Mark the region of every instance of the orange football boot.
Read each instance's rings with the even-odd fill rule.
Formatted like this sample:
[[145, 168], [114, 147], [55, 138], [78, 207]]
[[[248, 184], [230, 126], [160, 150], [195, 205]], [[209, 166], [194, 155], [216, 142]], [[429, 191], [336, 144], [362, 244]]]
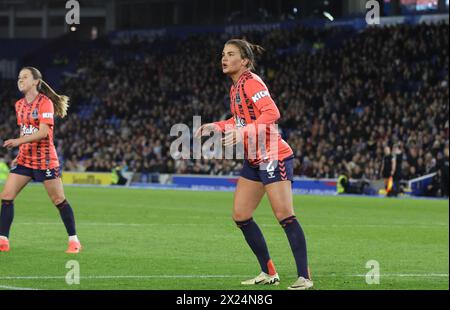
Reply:
[[10, 250], [9, 241], [8, 239], [0, 239], [0, 252], [8, 252]]
[[66, 253], [71, 254], [76, 254], [80, 252], [82, 248], [81, 243], [78, 241], [69, 241], [68, 249], [67, 249]]

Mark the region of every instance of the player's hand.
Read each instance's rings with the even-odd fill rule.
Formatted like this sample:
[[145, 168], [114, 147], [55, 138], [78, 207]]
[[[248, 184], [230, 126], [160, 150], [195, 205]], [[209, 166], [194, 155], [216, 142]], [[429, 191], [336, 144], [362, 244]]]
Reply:
[[194, 136], [197, 137], [201, 136], [203, 132], [219, 131], [220, 130], [218, 126], [216, 124], [212, 123], [208, 123], [203, 125], [196, 131]]
[[241, 133], [240, 133], [238, 129], [234, 128], [236, 129], [225, 131], [225, 136], [222, 140], [222, 142], [225, 147], [227, 146], [231, 146], [239, 143], [242, 142], [243, 138]]
[[3, 147], [7, 148], [8, 149], [14, 148], [19, 146], [20, 144], [20, 143], [19, 139], [10, 139], [6, 141], [5, 141], [3, 145]]
[[15, 159], [11, 161], [10, 166], [10, 168], [16, 167], [17, 165], [17, 158], [15, 158]]

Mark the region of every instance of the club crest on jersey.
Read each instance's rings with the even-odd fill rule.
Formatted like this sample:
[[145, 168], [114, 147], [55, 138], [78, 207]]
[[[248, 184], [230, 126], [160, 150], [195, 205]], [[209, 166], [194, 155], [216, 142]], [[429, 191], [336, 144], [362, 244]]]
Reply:
[[31, 125], [27, 126], [26, 125], [22, 125], [22, 135], [24, 136], [31, 135], [37, 132], [38, 132], [38, 128], [35, 128], [35, 127]]
[[39, 115], [37, 107], [36, 109], [34, 109], [31, 115], [32, 118], [34, 119], [38, 119]]
[[241, 105], [241, 99], [239, 93], [239, 91], [236, 95], [236, 96], [235, 100], [238, 105]]
[[253, 102], [255, 103], [261, 99], [265, 97], [269, 97], [270, 95], [268, 90], [265, 90], [261, 91], [257, 93], [253, 96], [252, 97]]

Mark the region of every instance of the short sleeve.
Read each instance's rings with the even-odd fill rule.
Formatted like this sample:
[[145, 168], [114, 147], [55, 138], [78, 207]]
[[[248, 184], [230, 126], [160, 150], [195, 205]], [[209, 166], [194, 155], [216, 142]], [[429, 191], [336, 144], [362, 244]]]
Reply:
[[50, 100], [46, 99], [48, 100], [44, 100], [39, 109], [39, 121], [40, 123], [44, 123], [50, 125], [54, 125], [54, 109], [53, 104]]
[[254, 79], [250, 79], [245, 82], [244, 86], [244, 90], [247, 95], [259, 110], [269, 105], [274, 103], [266, 86], [258, 81]]

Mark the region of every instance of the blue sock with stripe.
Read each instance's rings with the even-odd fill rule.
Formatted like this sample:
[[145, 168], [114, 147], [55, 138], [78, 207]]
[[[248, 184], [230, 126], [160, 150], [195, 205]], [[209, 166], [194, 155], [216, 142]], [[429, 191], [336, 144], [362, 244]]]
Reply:
[[76, 235], [76, 232], [74, 215], [73, 211], [70, 205], [67, 201], [68, 200], [64, 200], [63, 202], [55, 206], [58, 208], [61, 218], [66, 228], [67, 232], [69, 236], [73, 236]]
[[285, 219], [280, 222], [281, 225], [284, 229], [290, 244], [291, 249], [293, 253], [295, 259], [298, 275], [299, 277], [303, 277], [306, 279], [310, 279], [310, 276], [308, 267], [307, 252], [306, 241], [303, 230], [300, 225], [295, 216], [292, 216]]
[[261, 270], [267, 274], [273, 275], [276, 273], [275, 268], [270, 258], [269, 252], [263, 235], [258, 225], [254, 222], [253, 218], [246, 221], [234, 221], [241, 230], [248, 244], [256, 256], [261, 267]]

